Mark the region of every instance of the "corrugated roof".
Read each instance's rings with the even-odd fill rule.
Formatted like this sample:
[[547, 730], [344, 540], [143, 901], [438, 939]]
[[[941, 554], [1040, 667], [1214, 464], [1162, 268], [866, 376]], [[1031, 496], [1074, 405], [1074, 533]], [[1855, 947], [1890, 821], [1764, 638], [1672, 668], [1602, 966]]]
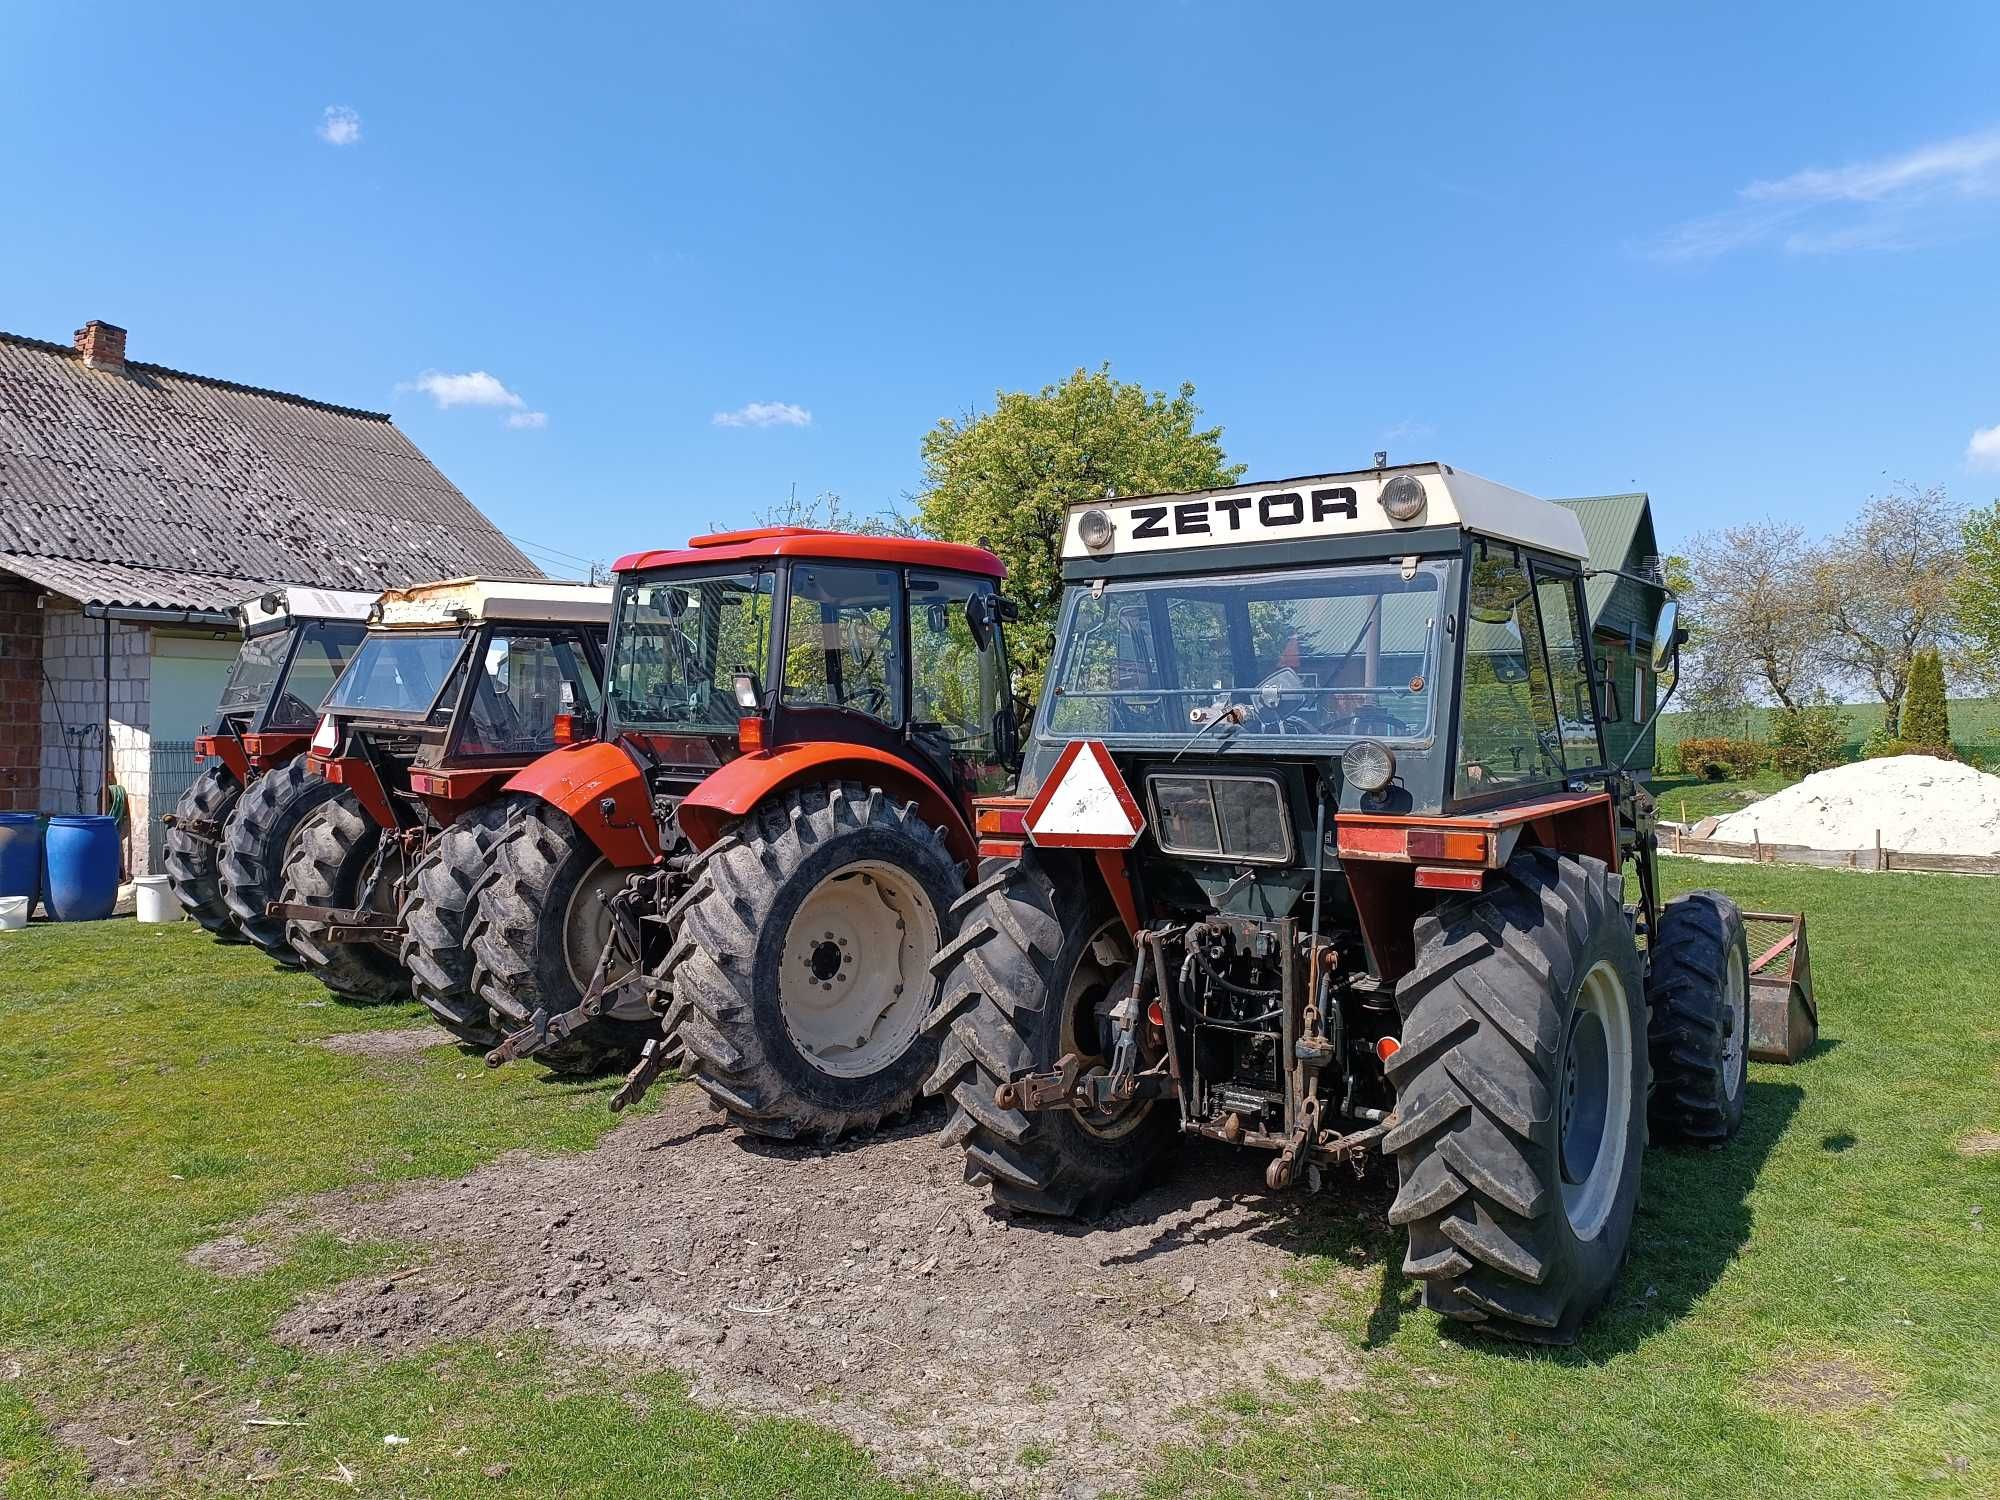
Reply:
[[85, 588], [150, 590], [164, 607], [205, 608], [216, 595], [204, 581], [234, 580], [224, 592], [232, 602], [271, 582], [367, 590], [462, 575], [533, 578], [542, 576], [385, 416], [134, 362], [120, 375], [88, 368], [71, 347], [0, 332], [0, 551], [47, 563], [100, 564], [134, 573], [73, 574]]
[[135, 568], [117, 564], [42, 557], [0, 552], [0, 572], [12, 573], [62, 595], [87, 603], [131, 608], [200, 610], [226, 613], [251, 591], [240, 578], [173, 570]]
[[[1634, 568], [1658, 552], [1647, 493], [1636, 493], [1564, 499], [1553, 502], [1577, 514], [1585, 534], [1591, 568]], [[1635, 625], [1643, 635], [1649, 634], [1656, 606], [1645, 603], [1639, 586], [1617, 577], [1603, 576], [1586, 580], [1587, 603], [1593, 622], [1614, 625], [1621, 630]]]

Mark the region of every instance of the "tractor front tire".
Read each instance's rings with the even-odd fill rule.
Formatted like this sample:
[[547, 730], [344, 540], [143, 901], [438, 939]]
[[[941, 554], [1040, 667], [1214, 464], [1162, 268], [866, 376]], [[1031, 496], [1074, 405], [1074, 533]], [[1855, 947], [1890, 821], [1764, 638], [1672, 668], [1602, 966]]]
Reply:
[[510, 808], [507, 802], [495, 802], [466, 814], [430, 842], [407, 882], [400, 958], [411, 979], [413, 993], [445, 1028], [464, 1042], [488, 1048], [501, 1040], [487, 1006], [475, 987], [470, 934], [478, 892], [491, 871], [491, 850], [506, 826]]
[[793, 790], [767, 800], [725, 833], [694, 862], [690, 887], [668, 914], [675, 936], [665, 966], [673, 996], [667, 1010], [694, 1081], [747, 1133], [775, 1138], [814, 1137], [825, 1140], [872, 1129], [911, 1110], [935, 1059], [935, 1045], [922, 1028], [934, 989], [930, 964], [946, 940], [948, 912], [964, 886], [958, 866], [939, 835], [910, 804], [858, 784], [842, 782]]
[[958, 903], [959, 937], [938, 957], [941, 991], [928, 1025], [940, 1052], [927, 1092], [947, 1097], [953, 1113], [945, 1137], [963, 1145], [967, 1181], [988, 1187], [995, 1205], [1009, 1212], [1091, 1217], [1142, 1191], [1156, 1175], [1175, 1132], [1177, 1107], [1169, 1100], [1151, 1102], [1103, 1121], [1089, 1121], [1068, 1107], [1025, 1113], [996, 1104], [998, 1087], [1025, 1073], [1050, 1070], [1072, 1049], [1085, 1056], [1098, 1050], [1078, 1025], [1078, 1009], [1096, 1006], [1118, 977], [1118, 966], [1107, 958], [1107, 944], [1121, 949], [1129, 965], [1132, 941], [1095, 882], [1056, 877], [1035, 852], [1026, 850], [1017, 860], [988, 862], [983, 877]]
[[224, 830], [219, 863], [223, 896], [241, 934], [273, 959], [287, 967], [300, 967], [300, 960], [287, 941], [284, 922], [265, 915], [268, 904], [278, 899], [291, 839], [307, 815], [339, 793], [341, 788], [311, 774], [302, 756], [255, 779], [238, 800]]
[[1618, 874], [1596, 859], [1529, 850], [1516, 855], [1485, 892], [1443, 903], [1416, 924], [1417, 964], [1397, 985], [1403, 1035], [1386, 1069], [1397, 1093], [1396, 1122], [1382, 1144], [1397, 1160], [1399, 1187], [1389, 1218], [1410, 1234], [1404, 1271], [1423, 1280], [1425, 1306], [1490, 1334], [1537, 1343], [1568, 1344], [1608, 1296], [1626, 1255], [1638, 1195], [1646, 1129], [1648, 1066], [1645, 999], [1638, 953]]
[[1662, 1143], [1720, 1147], [1737, 1135], [1743, 1116], [1749, 1036], [1747, 937], [1741, 911], [1729, 897], [1714, 890], [1695, 890], [1666, 904], [1651, 951], [1649, 1041], [1654, 1084], [1650, 1112], [1652, 1138]]
[[[381, 844], [382, 827], [366, 816], [350, 792], [318, 805], [300, 824], [287, 855], [282, 901], [346, 909], [363, 907], [362, 888]], [[320, 923], [289, 919], [285, 923], [286, 940], [305, 968], [337, 995], [361, 1002], [381, 1002], [408, 998], [409, 980], [394, 954], [375, 942], [329, 942]], [[365, 908], [388, 914], [394, 911], [401, 864], [392, 850]]]
[[[489, 847], [490, 872], [477, 898], [470, 929], [475, 992], [490, 1010], [490, 1024], [508, 1031], [529, 1025], [538, 1009], [553, 1017], [579, 1005], [610, 929], [599, 899], [635, 873], [611, 866], [591, 838], [560, 810], [541, 801], [512, 798], [499, 805], [502, 822]], [[606, 1016], [533, 1057], [555, 1073], [586, 1074], [629, 1065], [654, 1028], [645, 1023]]]
[[[171, 891], [189, 917], [208, 932], [226, 940], [237, 940], [236, 924], [224, 898], [219, 867], [220, 840], [223, 828], [245, 787], [226, 767], [219, 764], [206, 767], [183, 792], [176, 807], [176, 824], [168, 829], [164, 844], [164, 864]], [[212, 831], [205, 836], [183, 829], [183, 823], [203, 823]]]

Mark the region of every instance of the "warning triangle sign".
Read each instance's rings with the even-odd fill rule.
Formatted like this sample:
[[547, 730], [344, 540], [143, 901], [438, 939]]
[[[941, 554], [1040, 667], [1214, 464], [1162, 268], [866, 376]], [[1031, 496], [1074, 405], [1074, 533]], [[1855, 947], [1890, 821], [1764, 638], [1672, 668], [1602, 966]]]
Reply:
[[1136, 844], [1146, 824], [1131, 791], [1102, 742], [1083, 740], [1066, 745], [1025, 816], [1025, 826], [1032, 843], [1042, 847], [1125, 849]]

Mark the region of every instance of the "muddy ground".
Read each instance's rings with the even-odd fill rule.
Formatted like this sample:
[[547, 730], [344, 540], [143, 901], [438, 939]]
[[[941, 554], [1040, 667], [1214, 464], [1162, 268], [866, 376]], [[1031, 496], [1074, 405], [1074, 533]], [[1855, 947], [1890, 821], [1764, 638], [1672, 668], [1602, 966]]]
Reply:
[[[280, 1339], [320, 1351], [394, 1355], [470, 1334], [538, 1328], [583, 1351], [610, 1351], [686, 1371], [697, 1398], [732, 1411], [795, 1415], [845, 1431], [894, 1475], [938, 1474], [998, 1495], [1081, 1496], [1131, 1488], [1166, 1445], [1199, 1440], [1189, 1407], [1220, 1418], [1214, 1397], [1309, 1379], [1335, 1390], [1360, 1380], [1358, 1352], [1320, 1318], [1345, 1287], [1374, 1289], [1384, 1270], [1366, 1244], [1387, 1206], [1382, 1186], [1347, 1182], [1316, 1199], [1265, 1194], [1263, 1155], [1197, 1147], [1168, 1182], [1097, 1227], [1002, 1219], [962, 1179], [961, 1152], [938, 1144], [936, 1113], [857, 1145], [829, 1150], [753, 1144], [725, 1129], [694, 1088], [681, 1086], [658, 1115], [623, 1124], [590, 1153], [558, 1157], [508, 1156], [460, 1181], [408, 1184], [388, 1196], [335, 1195], [272, 1214], [246, 1228], [252, 1242], [274, 1243], [307, 1228], [329, 1228], [343, 1237], [420, 1240], [431, 1258], [420, 1270], [354, 1280], [297, 1307], [280, 1321]], [[1331, 1250], [1354, 1269], [1310, 1289], [1285, 1279], [1302, 1248]]]

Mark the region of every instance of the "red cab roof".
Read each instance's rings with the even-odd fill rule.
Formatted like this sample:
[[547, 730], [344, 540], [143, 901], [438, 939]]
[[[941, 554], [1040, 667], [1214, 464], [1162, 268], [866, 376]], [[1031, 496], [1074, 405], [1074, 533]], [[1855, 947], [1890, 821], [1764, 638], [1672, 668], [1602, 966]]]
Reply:
[[858, 534], [810, 527], [776, 526], [710, 534], [691, 538], [686, 548], [642, 551], [619, 558], [613, 567], [618, 573], [781, 557], [832, 559], [926, 567], [1004, 578], [1007, 570], [998, 557], [981, 547], [924, 539]]

